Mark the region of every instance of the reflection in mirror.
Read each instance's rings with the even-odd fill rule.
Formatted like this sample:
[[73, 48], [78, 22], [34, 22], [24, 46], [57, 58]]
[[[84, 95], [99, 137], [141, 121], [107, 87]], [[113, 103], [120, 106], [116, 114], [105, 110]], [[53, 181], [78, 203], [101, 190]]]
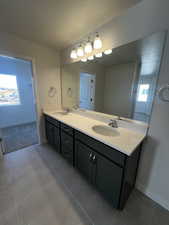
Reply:
[[166, 32], [159, 32], [140, 40], [138, 40], [120, 47], [113, 49], [111, 55], [105, 55], [101, 58], [95, 58], [94, 60], [85, 62], [78, 62], [70, 64], [64, 64], [62, 67], [62, 101], [63, 107], [70, 107], [77, 106], [81, 108], [119, 116], [147, 122], [149, 122], [151, 114], [153, 102], [156, 91], [156, 87], [164, 45]]

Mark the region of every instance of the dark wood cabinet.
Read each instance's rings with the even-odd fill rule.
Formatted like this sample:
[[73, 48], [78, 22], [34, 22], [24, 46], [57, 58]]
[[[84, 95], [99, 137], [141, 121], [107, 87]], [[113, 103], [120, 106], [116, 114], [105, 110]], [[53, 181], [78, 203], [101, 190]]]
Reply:
[[69, 126], [63, 123], [61, 123], [61, 129], [68, 134], [72, 136], [73, 136], [73, 132], [74, 134], [73, 129], [74, 128], [72, 128]]
[[75, 139], [80, 141], [85, 144], [91, 148], [95, 150], [99, 153], [104, 155], [107, 158], [121, 166], [124, 166], [125, 162], [125, 158], [126, 158], [125, 154], [122, 153], [96, 140], [86, 135], [81, 132], [75, 130]]
[[93, 159], [94, 171], [94, 183], [96, 187], [105, 197], [108, 200], [112, 203], [114, 207], [118, 208], [120, 195], [121, 185], [122, 181], [123, 169], [115, 164], [109, 160], [103, 157], [98, 154], [94, 153]]
[[130, 157], [100, 142], [80, 132], [75, 130], [75, 166], [81, 173], [85, 175], [92, 184], [103, 194], [105, 198], [109, 200], [114, 207], [118, 209], [123, 209], [124, 206], [130, 194], [134, 187], [136, 178], [141, 149], [141, 145], [136, 149]]
[[75, 167], [94, 185], [95, 185], [98, 190], [112, 203], [114, 207], [118, 208], [119, 201], [120, 195], [120, 191], [122, 179], [123, 169], [104, 157], [97, 153], [87, 146], [79, 141], [76, 141], [75, 148]]
[[49, 144], [53, 146], [55, 150], [59, 151], [64, 158], [70, 163], [77, 168], [82, 175], [99, 190], [102, 194], [115, 208], [119, 209], [123, 209], [124, 206], [133, 188], [134, 188], [137, 172], [141, 149], [141, 145], [134, 151], [132, 155], [128, 156], [84, 134], [63, 123], [56, 120], [49, 116], [45, 116], [46, 132], [46, 136]]

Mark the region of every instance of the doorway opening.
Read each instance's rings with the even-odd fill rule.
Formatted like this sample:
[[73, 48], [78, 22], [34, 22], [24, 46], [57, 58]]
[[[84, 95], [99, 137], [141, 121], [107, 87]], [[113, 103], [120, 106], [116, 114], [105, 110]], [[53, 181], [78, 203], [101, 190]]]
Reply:
[[39, 139], [37, 127], [37, 120], [36, 103], [34, 89], [33, 85], [32, 62], [27, 60], [16, 58], [4, 56], [0, 56], [0, 137], [3, 141], [3, 152], [7, 153], [11, 152], [39, 143]]
[[94, 74], [84, 73], [80, 73], [80, 108], [82, 108], [90, 110], [94, 110], [95, 108], [95, 87], [96, 79]]

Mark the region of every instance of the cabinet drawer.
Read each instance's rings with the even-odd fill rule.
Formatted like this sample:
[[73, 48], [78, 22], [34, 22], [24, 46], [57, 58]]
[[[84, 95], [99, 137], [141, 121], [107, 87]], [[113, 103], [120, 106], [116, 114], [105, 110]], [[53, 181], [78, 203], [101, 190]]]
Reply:
[[63, 157], [73, 165], [74, 154], [73, 151], [73, 139], [70, 135], [66, 134], [63, 130], [61, 133], [61, 153]]
[[47, 115], [45, 115], [45, 119], [49, 122], [58, 127], [59, 127], [60, 122], [53, 118]]
[[63, 144], [69, 146], [69, 149], [70, 147], [73, 151], [73, 137], [72, 137], [63, 131], [61, 131], [61, 140]]
[[63, 123], [61, 123], [61, 129], [65, 131], [67, 133], [71, 135], [73, 135], [73, 128], [72, 128], [69, 126]]
[[54, 126], [54, 146], [56, 151], [60, 152], [60, 129], [59, 128]]
[[124, 166], [125, 161], [125, 157], [126, 157], [123, 153], [119, 152], [116, 150], [96, 140], [78, 131], [75, 131], [75, 137], [78, 141], [79, 140], [93, 149], [101, 154], [105, 156], [114, 162], [122, 166]]

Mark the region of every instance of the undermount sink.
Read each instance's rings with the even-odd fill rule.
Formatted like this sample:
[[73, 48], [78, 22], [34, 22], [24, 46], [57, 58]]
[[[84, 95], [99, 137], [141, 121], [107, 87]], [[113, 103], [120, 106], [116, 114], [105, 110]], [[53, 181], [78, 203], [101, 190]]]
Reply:
[[93, 131], [104, 136], [118, 136], [119, 134], [119, 133], [116, 129], [118, 128], [114, 128], [104, 125], [94, 125], [92, 128]]

